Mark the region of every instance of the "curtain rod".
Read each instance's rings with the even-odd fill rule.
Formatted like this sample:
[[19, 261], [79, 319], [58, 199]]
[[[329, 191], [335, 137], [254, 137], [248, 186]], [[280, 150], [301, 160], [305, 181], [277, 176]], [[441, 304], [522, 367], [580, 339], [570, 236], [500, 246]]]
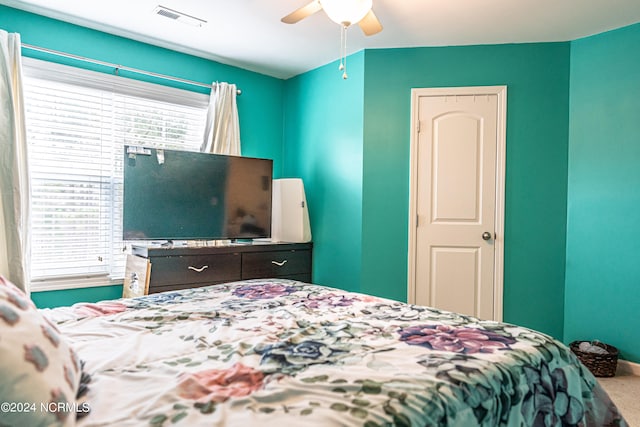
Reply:
[[[161, 74], [115, 64], [75, 55], [32, 45], [23, 43], [20, 45], [24, 48], [67, 58], [99, 65], [114, 68], [117, 76], [118, 69], [131, 72], [138, 74], [150, 76], [157, 78], [187, 84], [189, 85], [202, 87], [211, 88], [213, 84], [207, 84], [199, 82]], [[237, 95], [241, 95], [242, 91], [237, 88]]]

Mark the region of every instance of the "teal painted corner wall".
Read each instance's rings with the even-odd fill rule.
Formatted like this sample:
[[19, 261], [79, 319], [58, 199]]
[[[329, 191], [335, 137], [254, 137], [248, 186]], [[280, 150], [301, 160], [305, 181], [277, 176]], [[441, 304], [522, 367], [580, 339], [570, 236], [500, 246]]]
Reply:
[[[541, 330], [559, 338], [563, 335], [569, 80], [569, 42], [515, 45], [367, 50], [354, 57], [362, 60], [362, 72], [342, 82], [333, 65], [308, 72], [287, 82], [285, 133], [285, 169], [288, 174], [304, 177], [308, 193], [314, 239], [314, 282], [407, 301], [409, 163], [411, 87], [508, 85], [504, 320]], [[350, 136], [348, 145], [341, 142], [346, 134]]]
[[332, 63], [286, 81], [285, 110], [285, 164], [284, 175], [290, 177], [301, 177], [305, 185], [314, 244], [314, 263], [313, 282], [353, 291], [360, 291], [362, 236], [362, 155], [363, 111], [364, 52], [348, 57], [349, 78], [343, 81], [337, 63]]
[[[93, 30], [20, 10], [0, 5], [0, 27], [6, 31], [20, 33], [22, 43], [28, 44], [111, 63], [199, 82], [227, 81], [235, 84], [243, 91], [238, 100], [243, 155], [274, 159], [274, 177], [280, 177], [283, 169], [283, 97], [284, 81], [264, 75], [193, 56]], [[80, 301], [95, 301], [121, 295], [121, 286], [40, 292], [33, 293], [32, 297], [39, 307], [50, 307], [56, 305], [66, 305]], [[105, 68], [24, 49], [23, 55], [105, 72], [113, 72]], [[165, 84], [207, 93], [207, 88], [195, 88], [161, 81]], [[155, 79], [129, 73], [127, 77], [150, 81]], [[4, 230], [0, 231], [0, 244], [4, 245]]]
[[508, 85], [507, 100], [505, 250], [504, 287], [504, 320], [540, 330], [559, 338], [563, 336], [567, 161], [570, 43], [541, 43], [533, 44], [370, 50], [366, 51], [365, 64], [363, 218], [363, 257], [362, 288], [364, 292], [402, 300], [407, 300], [409, 165], [411, 89], [425, 87], [482, 86]]
[[570, 82], [571, 86], [568, 185], [567, 254], [565, 306], [565, 341], [597, 339], [618, 347], [621, 358], [640, 363], [640, 222], [640, 52], [640, 24], [631, 26], [572, 42]]

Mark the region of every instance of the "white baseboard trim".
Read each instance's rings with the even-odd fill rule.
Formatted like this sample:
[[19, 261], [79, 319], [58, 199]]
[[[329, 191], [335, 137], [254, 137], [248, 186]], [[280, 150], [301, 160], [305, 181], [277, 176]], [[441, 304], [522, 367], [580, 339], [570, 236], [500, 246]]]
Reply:
[[617, 364], [616, 375], [629, 375], [640, 376], [640, 364], [620, 359]]

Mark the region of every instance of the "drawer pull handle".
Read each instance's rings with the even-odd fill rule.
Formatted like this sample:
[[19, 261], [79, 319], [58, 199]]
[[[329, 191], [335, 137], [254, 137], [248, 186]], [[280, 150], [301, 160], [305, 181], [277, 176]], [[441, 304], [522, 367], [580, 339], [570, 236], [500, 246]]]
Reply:
[[188, 269], [192, 270], [198, 273], [200, 273], [209, 267], [207, 266], [209, 265], [205, 265], [200, 268], [192, 267], [194, 266], [189, 266]]
[[280, 267], [281, 267], [288, 262], [286, 261], [288, 260], [284, 260], [280, 262], [276, 261], [271, 261], [271, 263], [276, 265]]

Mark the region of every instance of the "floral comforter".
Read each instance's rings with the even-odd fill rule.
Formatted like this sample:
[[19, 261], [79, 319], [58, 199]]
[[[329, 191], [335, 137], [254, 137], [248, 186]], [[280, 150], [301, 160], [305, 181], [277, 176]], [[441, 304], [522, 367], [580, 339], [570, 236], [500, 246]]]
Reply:
[[594, 377], [563, 344], [547, 336], [519, 326], [486, 321], [438, 310], [300, 282], [270, 279], [240, 282], [91, 304], [80, 304], [44, 312], [56, 322], [86, 363], [85, 370], [92, 375], [87, 401], [92, 411], [78, 423], [82, 426], [306, 426], [588, 426], [627, 425]]

